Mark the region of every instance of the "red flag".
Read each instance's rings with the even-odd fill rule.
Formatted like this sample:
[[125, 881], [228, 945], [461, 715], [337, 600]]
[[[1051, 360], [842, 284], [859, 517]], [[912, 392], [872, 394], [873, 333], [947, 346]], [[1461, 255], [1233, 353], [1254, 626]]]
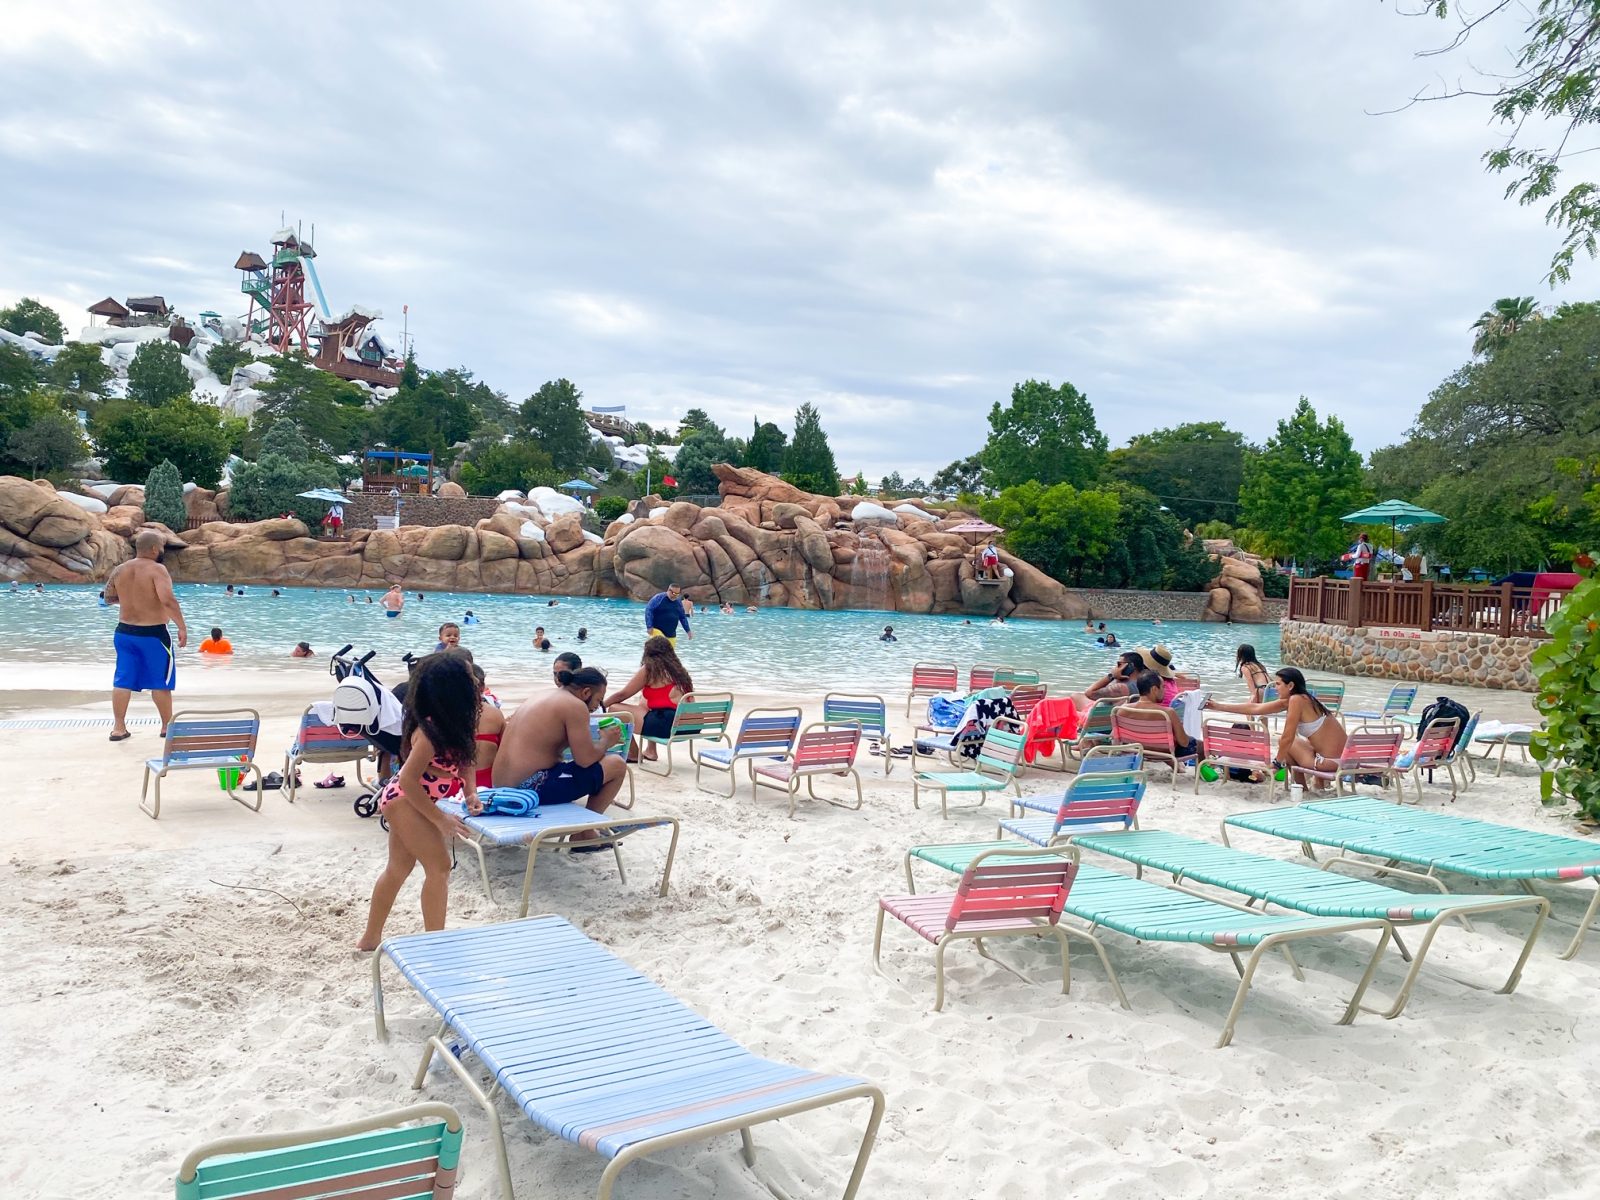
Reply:
[[664, 475], [662, 478], [662, 482], [664, 486], [675, 487], [677, 486], [677, 481], [672, 475]]

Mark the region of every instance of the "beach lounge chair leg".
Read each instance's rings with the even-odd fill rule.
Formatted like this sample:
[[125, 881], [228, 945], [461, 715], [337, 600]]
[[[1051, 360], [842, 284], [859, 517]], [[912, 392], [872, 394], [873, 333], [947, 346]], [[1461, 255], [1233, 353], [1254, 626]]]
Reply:
[[1069, 938], [1080, 938], [1088, 942], [1094, 949], [1105, 971], [1120, 1005], [1126, 1010], [1131, 1010], [1131, 1006], [1099, 938], [1086, 930], [1057, 924], [1057, 929]]
[[262, 773], [258, 765], [253, 762], [244, 763], [244, 768], [254, 772], [256, 783], [253, 802], [238, 795], [231, 786], [226, 789], [228, 796], [242, 806], [255, 812], [260, 812], [265, 794]]
[[294, 804], [296, 791], [294, 783], [293, 761], [292, 756], [286, 753], [284, 761], [283, 777], [284, 781], [283, 790], [286, 799], [289, 803]]
[[435, 1035], [425, 1041], [422, 1060], [414, 1077], [412, 1085], [413, 1090], [421, 1090], [425, 1081], [428, 1068], [435, 1053], [440, 1053], [446, 1058], [453, 1057], [440, 1041], [450, 1028], [447, 1020], [442, 1020]]
[[[885, 919], [885, 911], [880, 904], [877, 915], [873, 945], [873, 960], [874, 968], [879, 974], [883, 974], [881, 966], [881, 945]], [[910, 868], [908, 860], [907, 865], [907, 874], [909, 879]]]
[[373, 996], [376, 1034], [381, 1042], [388, 1042], [388, 1037], [384, 1009], [381, 968], [384, 956], [381, 949], [372, 954]]
[[627, 882], [625, 870], [620, 850], [620, 842], [613, 842], [611, 846], [614, 856], [619, 874], [619, 880], [621, 884], [625, 886]]
[[750, 1131], [747, 1127], [740, 1130], [743, 1158], [747, 1166], [754, 1167], [756, 1159], [755, 1147]]
[[1058, 925], [1052, 928], [1060, 950], [1062, 966], [1062, 995], [1070, 994], [1070, 967], [1069, 942], [1064, 931]]
[[1360, 1002], [1371, 982], [1383, 953], [1392, 935], [1392, 927], [1388, 922], [1384, 922], [1379, 940], [1344, 1014], [1337, 1023], [1343, 1025], [1353, 1023], [1361, 1007]]
[[529, 840], [528, 851], [518, 917], [525, 918], [528, 913], [537, 854], [544, 837], [542, 833]]
[[944, 954], [950, 939], [945, 935], [936, 945], [935, 957], [936, 973], [936, 996], [933, 1011], [937, 1012], [942, 1010], [945, 996], [944, 965]]
[[[1588, 931], [1591, 926], [1600, 907], [1600, 883], [1597, 883], [1596, 893], [1590, 903], [1572, 940], [1565, 950], [1558, 956], [1563, 960], [1571, 960], [1578, 952]], [[159, 794], [159, 779], [158, 781], [158, 796]]]
[[[434, 1049], [443, 1055], [444, 1062], [453, 1071], [487, 1115], [494, 1140], [497, 1158], [501, 1200], [513, 1200], [514, 1191], [503, 1132], [497, 1111], [491, 1099], [482, 1089], [463, 1063], [437, 1038], [433, 1038]], [[610, 1191], [603, 1178], [602, 1191]]]
[[480, 876], [483, 882], [486, 897], [491, 903], [495, 903], [493, 896], [491, 880], [486, 863], [486, 858], [481, 840], [477, 838], [467, 839], [467, 844], [475, 852], [480, 870]]

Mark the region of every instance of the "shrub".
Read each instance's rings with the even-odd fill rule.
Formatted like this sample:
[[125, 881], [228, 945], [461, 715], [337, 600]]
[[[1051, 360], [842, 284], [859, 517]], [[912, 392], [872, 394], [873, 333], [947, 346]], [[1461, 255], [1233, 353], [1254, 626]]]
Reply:
[[620, 496], [601, 496], [594, 502], [594, 511], [603, 523], [608, 525], [626, 512], [629, 504], [628, 500]]
[[1287, 598], [1290, 591], [1290, 580], [1288, 576], [1281, 574], [1274, 570], [1268, 569], [1263, 571], [1263, 578], [1264, 594], [1271, 598]]
[[1576, 802], [1581, 816], [1590, 821], [1600, 819], [1600, 692], [1592, 683], [1600, 672], [1600, 602], [1600, 576], [1592, 575], [1593, 561], [1586, 558], [1579, 560], [1586, 577], [1568, 595], [1557, 612], [1546, 623], [1549, 639], [1533, 652], [1531, 659], [1539, 684], [1534, 707], [1544, 716], [1547, 728], [1532, 735], [1530, 753], [1541, 766], [1541, 795], [1546, 803], [1555, 803], [1557, 794]]
[[187, 526], [187, 512], [180, 473], [172, 460], [164, 459], [147, 476], [144, 487], [144, 512], [147, 520], [163, 524], [173, 531], [181, 533]]

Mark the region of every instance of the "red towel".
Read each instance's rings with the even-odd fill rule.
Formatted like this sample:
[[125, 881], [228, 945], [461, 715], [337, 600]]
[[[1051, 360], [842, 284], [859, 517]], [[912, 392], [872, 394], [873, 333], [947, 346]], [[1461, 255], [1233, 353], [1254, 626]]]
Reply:
[[1048, 756], [1053, 753], [1058, 739], [1070, 740], [1076, 737], [1079, 724], [1079, 715], [1071, 697], [1044, 699], [1031, 710], [1027, 725], [1027, 740], [1024, 747], [1024, 760], [1031, 764], [1038, 756]]

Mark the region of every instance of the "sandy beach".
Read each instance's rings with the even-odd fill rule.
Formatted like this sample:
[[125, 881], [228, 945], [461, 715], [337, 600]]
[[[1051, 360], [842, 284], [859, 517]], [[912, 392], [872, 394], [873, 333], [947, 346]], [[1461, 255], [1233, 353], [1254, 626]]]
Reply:
[[[1125, 1196], [1137, 1190], [1167, 1197], [1579, 1195], [1600, 1163], [1600, 1143], [1583, 1119], [1600, 1058], [1582, 1023], [1600, 980], [1600, 939], [1569, 963], [1557, 958], [1590, 891], [1554, 888], [1555, 915], [1513, 996], [1496, 995], [1527, 919], [1517, 913], [1444, 932], [1405, 1015], [1335, 1027], [1371, 941], [1354, 937], [1298, 951], [1308, 979], [1297, 984], [1280, 959], [1267, 961], [1229, 1049], [1212, 1049], [1236, 981], [1224, 956], [1106, 936], [1133, 1010], [1120, 1009], [1093, 955], [1074, 950], [1072, 994], [1060, 995], [1054, 946], [1014, 940], [994, 952], [1030, 983], [961, 947], [951, 951], [947, 1008], [933, 1014], [932, 950], [901, 927], [886, 932], [885, 976], [873, 973], [869, 952], [877, 896], [902, 890], [901, 855], [912, 844], [992, 836], [1003, 801], [952, 815], [912, 808], [907, 767], [863, 758], [866, 804], [860, 814], [806, 802], [791, 822], [777, 793], [723, 799], [696, 790], [683, 766], [667, 781], [638, 774], [639, 811], [677, 814], [684, 828], [670, 896], [654, 895], [666, 839], [642, 835], [627, 843], [625, 887], [608, 856], [542, 863], [533, 908], [563, 915], [761, 1054], [812, 1067], [867, 1076], [884, 1088], [889, 1108], [861, 1195], [883, 1198]], [[344, 1120], [406, 1103], [430, 1011], [391, 976], [389, 1044], [373, 1035], [369, 958], [352, 951], [385, 842], [376, 821], [356, 818], [346, 791], [304, 790], [295, 806], [270, 792], [259, 815], [236, 807], [200, 772], [172, 777], [159, 823], [137, 811], [140, 762], [160, 745], [147, 725], [116, 746], [98, 728], [5, 734], [13, 782], [0, 890], [0, 943], [9, 982], [0, 1017], [12, 1075], [0, 1111], [11, 1145], [0, 1174], [7, 1195], [77, 1198], [169, 1194], [176, 1163], [191, 1146], [220, 1135]], [[837, 1196], [865, 1115], [844, 1107], [757, 1128], [758, 1165], [744, 1167], [732, 1136], [668, 1152], [629, 1169], [618, 1194], [644, 1199]], [[213, 707], [242, 692], [264, 713], [263, 769], [279, 767], [300, 707], [327, 684], [292, 672], [191, 672], [179, 707]], [[593, 1195], [602, 1160], [542, 1134], [501, 1103], [519, 1194], [561, 1200]], [[1261, 789], [1239, 784], [1173, 787], [1155, 770], [1143, 824], [1213, 839], [1221, 816], [1265, 804]], [[1565, 827], [1539, 806], [1533, 770], [1512, 762], [1502, 780], [1485, 771], [1452, 811], [1537, 828]], [[456, 1104], [468, 1123], [463, 1200], [494, 1196], [493, 1155], [485, 1119], [453, 1078], [435, 1070], [422, 1095]], [[0, 716], [105, 714], [104, 697], [29, 683], [0, 697]], [[500, 920], [464, 854], [451, 886], [451, 925]], [[1506, 720], [1527, 717], [1526, 696], [1450, 691]], [[397, 905], [389, 933], [418, 930], [417, 874]], [[513, 896], [521, 856], [491, 857], [501, 899]], [[1371, 999], [1392, 995], [1403, 968], [1391, 952], [1379, 972]], [[1385, 683], [1351, 680], [1351, 701], [1382, 698]], [[1060, 777], [1030, 771], [1026, 792], [1058, 790]], [[1448, 804], [1447, 791], [1431, 788], [1425, 804]], [[777, 697], [740, 696], [740, 708]], [[1288, 854], [1260, 838], [1251, 848]]]

